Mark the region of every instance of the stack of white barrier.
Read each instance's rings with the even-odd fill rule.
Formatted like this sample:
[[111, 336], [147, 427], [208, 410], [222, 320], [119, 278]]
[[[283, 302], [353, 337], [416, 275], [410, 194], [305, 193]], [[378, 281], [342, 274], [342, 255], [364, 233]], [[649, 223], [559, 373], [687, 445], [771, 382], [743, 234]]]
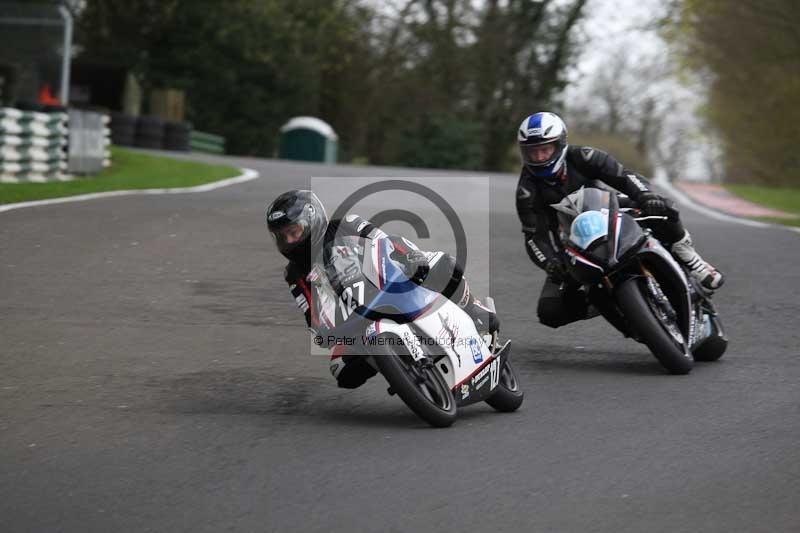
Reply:
[[111, 154], [110, 149], [111, 145], [111, 141], [110, 116], [106, 114], [102, 115], [103, 128], [104, 144], [104, 148], [103, 167], [106, 168], [111, 166]]
[[71, 178], [65, 174], [67, 169], [68, 115], [64, 112], [47, 113], [17, 110], [13, 108], [0, 108], [0, 182], [11, 183], [51, 181], [63, 181]]
[[68, 149], [68, 170], [70, 174], [85, 175], [91, 175], [96, 174], [111, 164], [110, 146], [111, 142], [111, 131], [109, 127], [110, 119], [108, 115], [97, 112], [74, 109], [70, 109], [68, 115], [68, 134], [69, 138]]

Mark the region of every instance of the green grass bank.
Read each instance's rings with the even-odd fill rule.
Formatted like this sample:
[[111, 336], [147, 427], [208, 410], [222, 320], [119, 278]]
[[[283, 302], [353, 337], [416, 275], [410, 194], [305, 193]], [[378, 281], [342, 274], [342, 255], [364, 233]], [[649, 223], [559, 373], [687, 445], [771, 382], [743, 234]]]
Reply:
[[63, 182], [0, 184], [0, 204], [5, 204], [109, 191], [160, 188], [180, 188], [196, 186], [236, 176], [242, 172], [237, 168], [225, 165], [215, 165], [146, 154], [111, 146], [112, 166], [96, 175], [77, 178], [73, 181]]
[[767, 207], [783, 211], [787, 213], [797, 215], [797, 218], [787, 218], [759, 217], [759, 220], [793, 226], [800, 226], [800, 188], [784, 188], [768, 187], [753, 185], [724, 185], [730, 192], [748, 201]]

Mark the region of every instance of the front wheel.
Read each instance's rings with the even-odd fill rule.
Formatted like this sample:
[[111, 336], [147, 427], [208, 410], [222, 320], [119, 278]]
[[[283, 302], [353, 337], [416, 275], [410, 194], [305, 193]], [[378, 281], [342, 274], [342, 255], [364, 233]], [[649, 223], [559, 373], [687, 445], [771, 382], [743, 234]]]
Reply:
[[643, 278], [634, 278], [626, 281], [617, 287], [616, 294], [617, 302], [625, 318], [631, 325], [633, 329], [663, 366], [672, 374], [688, 374], [693, 366], [693, 358], [685, 351], [685, 342], [679, 342], [675, 337], [677, 328], [675, 324], [663, 324], [656, 316], [653, 307], [648, 303], [649, 293], [648, 289]]
[[524, 394], [520, 388], [517, 380], [515, 372], [510, 362], [506, 358], [501, 369], [499, 382], [492, 396], [485, 400], [488, 405], [501, 412], [512, 412], [518, 409], [524, 401]]
[[382, 345], [382, 352], [373, 354], [376, 365], [393, 390], [414, 413], [434, 427], [447, 427], [455, 423], [457, 408], [451, 390], [437, 369], [431, 364], [427, 365], [414, 360], [402, 344], [402, 339], [393, 335], [386, 335], [388, 341]]
[[710, 318], [711, 335], [700, 343], [693, 351], [694, 360], [698, 361], [709, 362], [719, 360], [727, 349], [728, 341], [723, 331], [721, 322], [718, 317], [714, 316]]

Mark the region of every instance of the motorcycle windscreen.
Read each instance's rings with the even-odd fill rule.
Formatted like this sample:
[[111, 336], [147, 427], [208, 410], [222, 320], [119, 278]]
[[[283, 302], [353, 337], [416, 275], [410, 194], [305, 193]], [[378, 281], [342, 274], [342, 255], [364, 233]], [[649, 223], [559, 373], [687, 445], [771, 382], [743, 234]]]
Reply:
[[580, 249], [585, 250], [600, 239], [605, 238], [608, 234], [608, 214], [598, 211], [588, 211], [580, 214], [571, 223], [569, 239], [574, 244]]
[[580, 206], [580, 211], [583, 212], [608, 210], [611, 199], [609, 191], [593, 188], [583, 188], [582, 200]]
[[593, 188], [582, 188], [566, 196], [559, 203], [550, 204], [555, 210], [562, 214], [566, 215], [571, 219], [583, 212], [608, 210], [610, 201], [610, 193], [604, 190]]
[[622, 213], [618, 222], [618, 235], [617, 256], [621, 257], [633, 249], [638, 247], [646, 237], [643, 231], [634, 218], [627, 214]]
[[370, 301], [363, 304], [368, 314], [375, 313], [392, 314], [395, 320], [412, 320], [432, 305], [441, 294], [425, 288], [410, 280], [398, 263], [391, 259], [390, 255], [393, 250], [391, 243], [388, 239], [382, 239], [377, 243], [377, 271], [379, 275], [379, 289]]

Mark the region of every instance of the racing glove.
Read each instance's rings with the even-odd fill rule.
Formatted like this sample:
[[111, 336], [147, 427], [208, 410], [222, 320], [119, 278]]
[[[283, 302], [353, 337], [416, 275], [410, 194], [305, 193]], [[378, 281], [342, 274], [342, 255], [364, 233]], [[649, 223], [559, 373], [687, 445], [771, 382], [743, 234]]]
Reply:
[[415, 283], [422, 284], [430, 271], [430, 267], [427, 256], [421, 251], [413, 249], [404, 254], [396, 252], [392, 252], [392, 258], [395, 259], [403, 265], [407, 276]]
[[645, 216], [654, 216], [665, 215], [667, 210], [668, 205], [665, 198], [652, 192], [645, 192], [639, 195], [637, 203]]
[[550, 278], [557, 282], [561, 282], [567, 279], [568, 275], [565, 267], [563, 263], [556, 259], [550, 259], [545, 265], [545, 271]]

